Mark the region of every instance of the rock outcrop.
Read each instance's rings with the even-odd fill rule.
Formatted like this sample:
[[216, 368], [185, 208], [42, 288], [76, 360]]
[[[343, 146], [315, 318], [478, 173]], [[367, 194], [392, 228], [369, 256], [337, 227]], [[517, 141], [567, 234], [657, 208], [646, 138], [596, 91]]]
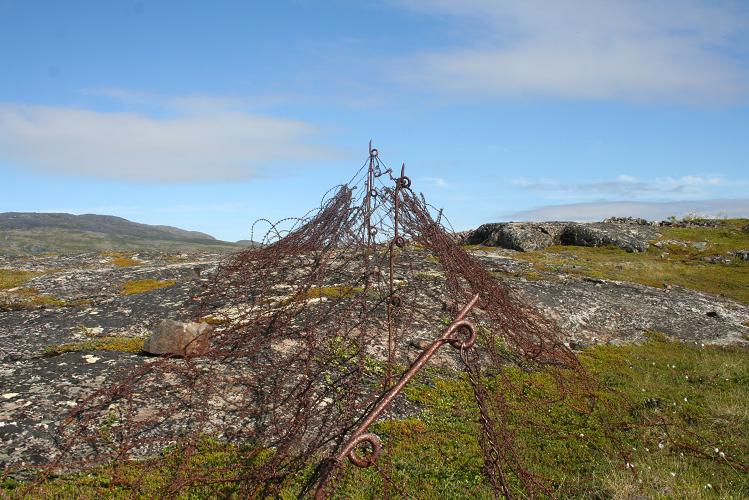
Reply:
[[465, 240], [467, 244], [478, 244], [488, 246], [496, 246], [521, 251], [530, 251], [539, 250], [554, 245], [604, 246], [613, 245], [630, 252], [643, 252], [649, 247], [650, 241], [658, 237], [659, 233], [655, 227], [645, 224], [603, 222], [599, 223], [551, 222], [530, 223], [523, 222], [500, 223], [484, 224], [467, 236]]
[[152, 334], [145, 340], [143, 350], [148, 353], [159, 355], [167, 354], [185, 356], [191, 356], [203, 354], [209, 346], [209, 334], [212, 328], [209, 324], [192, 322], [188, 323], [165, 319], [158, 326]]
[[749, 250], [739, 250], [732, 253], [733, 256], [740, 259], [744, 261], [749, 261]]

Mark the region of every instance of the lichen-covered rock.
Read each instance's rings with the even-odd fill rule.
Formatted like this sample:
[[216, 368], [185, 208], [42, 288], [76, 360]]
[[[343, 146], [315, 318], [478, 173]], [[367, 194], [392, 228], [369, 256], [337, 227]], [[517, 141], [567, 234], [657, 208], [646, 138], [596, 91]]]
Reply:
[[651, 241], [659, 236], [657, 229], [649, 225], [641, 224], [604, 222], [600, 223], [552, 222], [536, 223], [511, 222], [503, 223], [484, 224], [467, 236], [466, 243], [501, 247], [521, 251], [539, 250], [554, 245], [603, 246], [613, 245], [630, 252], [643, 252], [647, 249]]
[[658, 225], [658, 222], [652, 222], [647, 220], [643, 218], [627, 217], [611, 217], [604, 220], [604, 223], [624, 224], [641, 225]]
[[749, 261], [749, 250], [740, 250], [733, 252], [733, 254], [732, 255], [740, 259], [745, 261]]
[[561, 243], [566, 245], [593, 246], [597, 247], [613, 245], [630, 252], [643, 252], [647, 250], [651, 241], [660, 235], [655, 228], [645, 225], [615, 224], [605, 223], [570, 223], [565, 226], [560, 236]]
[[209, 334], [213, 328], [208, 324], [191, 322], [187, 323], [166, 319], [160, 323], [152, 334], [145, 340], [143, 350], [148, 353], [160, 355], [167, 354], [186, 356], [191, 356], [203, 354], [209, 346]]
[[511, 222], [509, 223], [496, 223], [484, 224], [467, 236], [465, 240], [467, 244], [478, 244], [488, 246], [496, 246], [521, 251], [532, 251], [542, 249], [555, 244], [559, 244], [561, 235], [568, 223], [564, 222], [531, 223], [519, 222]]

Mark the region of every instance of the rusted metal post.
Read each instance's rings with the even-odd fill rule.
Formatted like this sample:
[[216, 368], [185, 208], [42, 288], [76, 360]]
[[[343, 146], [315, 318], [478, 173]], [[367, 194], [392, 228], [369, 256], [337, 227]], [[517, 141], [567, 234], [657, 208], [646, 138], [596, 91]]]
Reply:
[[395, 254], [395, 247], [402, 248], [405, 246], [405, 240], [399, 233], [400, 190], [410, 188], [411, 180], [405, 176], [405, 164], [402, 164], [400, 176], [395, 180], [396, 184], [393, 194], [394, 228], [393, 238], [389, 245], [389, 299], [387, 305], [388, 339], [388, 357], [385, 382], [386, 389], [390, 384], [392, 377], [392, 365], [394, 360], [395, 346], [395, 342], [394, 309], [403, 305], [402, 299], [394, 294], [395, 290], [394, 284]]
[[[361, 315], [367, 314], [367, 302], [372, 278], [371, 259], [372, 249], [376, 232], [372, 226], [371, 222], [372, 212], [372, 199], [377, 197], [377, 192], [374, 187], [374, 169], [378, 154], [378, 150], [372, 147], [372, 142], [370, 139], [369, 146], [369, 163], [366, 187], [367, 191], [364, 203], [364, 211], [365, 222], [364, 227], [366, 244], [363, 251], [364, 275], [364, 289], [362, 294], [360, 294], [361, 308]], [[364, 345], [367, 334], [368, 321], [362, 321], [359, 336], [360, 345]], [[364, 367], [364, 357], [360, 357], [359, 362], [359, 369], [363, 371]]]
[[[424, 350], [401, 377], [397, 384], [384, 394], [378, 401], [376, 405], [352, 434], [348, 441], [333, 459], [333, 465], [321, 479], [318, 485], [315, 498], [319, 500], [326, 498], [325, 487], [331, 474], [347, 458], [356, 466], [365, 468], [375, 463], [381, 452], [381, 441], [377, 435], [366, 432], [369, 428], [380, 416], [407, 384], [424, 366], [440, 347], [447, 343], [458, 349], [464, 350], [472, 347], [477, 339], [474, 325], [464, 318], [478, 301], [480, 295], [476, 294], [472, 299], [458, 314], [455, 319], [439, 338]], [[363, 442], [368, 442], [374, 451], [367, 457], [361, 457], [356, 452], [356, 447]], [[460, 328], [468, 329], [468, 336], [464, 341], [454, 336]]]

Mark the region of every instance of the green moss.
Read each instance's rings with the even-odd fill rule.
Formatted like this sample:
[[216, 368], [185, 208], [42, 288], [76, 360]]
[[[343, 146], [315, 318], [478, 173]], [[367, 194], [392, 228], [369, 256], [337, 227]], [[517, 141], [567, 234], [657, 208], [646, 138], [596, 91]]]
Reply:
[[435, 256], [431, 254], [427, 254], [425, 258], [426, 261], [434, 264], [438, 264], [440, 263], [439, 259]]
[[[549, 375], [511, 369], [505, 374], [513, 383], [524, 385], [530, 400], [508, 400], [510, 424], [518, 432], [513, 448], [524, 450], [529, 459], [525, 465], [540, 477], [545, 477], [556, 494], [590, 497], [699, 497], [712, 494], [746, 496], [749, 492], [749, 479], [735, 472], [713, 449], [717, 447], [745, 464], [749, 457], [745, 444], [749, 438], [749, 392], [749, 368], [746, 364], [749, 351], [740, 348], [696, 347], [669, 342], [663, 335], [651, 331], [650, 341], [642, 345], [602, 346], [586, 351], [581, 358], [586, 367], [601, 380], [600, 406], [591, 416], [574, 410], [569, 399], [551, 406], [533, 403], [559, 396]], [[406, 388], [407, 397], [426, 409], [419, 419], [380, 422], [375, 430], [389, 446], [380, 465], [407, 494], [419, 498], [465, 497], [493, 498], [482, 472], [482, 455], [477, 438], [479, 421], [471, 388], [463, 378], [422, 379]], [[367, 498], [383, 496], [382, 477], [374, 471], [350, 468], [340, 491], [342, 497]], [[686, 449], [671, 448], [660, 427], [651, 425], [665, 414], [674, 439], [697, 446], [694, 435], [702, 436], [702, 449], [708, 456], [691, 453]], [[625, 460], [634, 464], [639, 473], [635, 476], [625, 466]], [[518, 426], [527, 419], [537, 424], [529, 429]], [[611, 421], [626, 425], [610, 428]], [[508, 470], [510, 482], [518, 483]]]
[[[745, 496], [749, 493], [749, 478], [736, 473], [713, 449], [718, 448], [739, 462], [747, 463], [749, 456], [745, 443], [749, 441], [749, 381], [748, 350], [739, 348], [697, 347], [670, 342], [663, 336], [653, 332], [650, 341], [642, 345], [600, 346], [587, 351], [580, 357], [585, 366], [601, 383], [598, 408], [591, 414], [574, 410], [575, 396], [566, 395], [558, 405], [533, 404], [560, 396], [550, 377], [542, 373], [508, 369], [505, 375], [515, 384], [522, 384], [529, 399], [507, 401], [510, 425], [518, 433], [513, 447], [524, 450], [529, 458], [525, 465], [536, 474], [549, 480], [549, 485], [559, 493], [588, 497], [610, 497], [627, 491], [627, 496], [668, 496], [686, 498], [705, 494], [707, 484], [711, 484], [711, 493]], [[477, 440], [479, 420], [470, 386], [465, 379], [430, 379], [406, 388], [407, 397], [426, 408], [420, 430], [407, 436], [387, 435], [391, 453], [387, 458], [397, 472], [409, 467], [408, 475], [399, 476], [418, 498], [421, 491], [444, 492], [448, 496], [458, 497], [469, 487], [485, 498], [492, 497], [481, 475], [481, 452]], [[689, 453], [689, 448], [672, 448], [657, 421], [668, 422], [671, 437], [700, 451]], [[377, 486], [377, 478], [355, 470], [351, 484], [369, 480]], [[635, 464], [640, 475], [634, 476], [625, 466], [625, 461]], [[457, 462], [443, 475], [444, 462]], [[528, 421], [535, 423], [529, 428], [519, 424]], [[506, 470], [511, 482], [518, 480]], [[585, 400], [579, 400], [580, 407], [587, 407]], [[486, 379], [490, 386], [497, 380]]]
[[107, 251], [101, 253], [102, 256], [111, 258], [114, 265], [118, 267], [131, 267], [139, 265], [141, 263], [131, 257], [135, 254], [132, 252], [121, 252]]
[[[164, 498], [192, 499], [213, 498], [234, 498], [240, 495], [240, 484], [236, 481], [238, 472], [262, 466], [272, 456], [272, 452], [261, 447], [228, 445], [218, 440], [203, 437], [196, 443], [195, 448], [188, 453], [183, 448], [171, 447], [165, 450], [161, 456], [150, 460], [126, 462], [116, 468], [100, 467], [82, 473], [66, 475], [49, 480], [41, 484], [25, 483], [8, 478], [0, 481], [0, 494], [5, 498]], [[197, 470], [206, 484], [186, 487], [181, 493], [175, 494], [171, 489], [174, 483], [186, 478], [174, 474], [188, 474]], [[98, 431], [104, 439], [117, 423], [115, 419], [107, 419]], [[132, 489], [127, 485], [137, 485], [137, 489]], [[179, 467], [182, 472], [176, 472]]]
[[[510, 277], [517, 277], [524, 278], [529, 281], [537, 281], [543, 278], [543, 275], [538, 271], [534, 269], [512, 272], [500, 270], [489, 270], [489, 274], [495, 277], [500, 279]], [[555, 278], [549, 276], [545, 279], [550, 280]]]
[[324, 287], [319, 287], [311, 288], [306, 291], [306, 298], [329, 298], [333, 299], [344, 298], [352, 298], [365, 290], [361, 287], [341, 286], [326, 286]]
[[69, 303], [63, 300], [48, 295], [40, 294], [36, 288], [22, 288], [11, 292], [10, 295], [0, 298], [0, 310], [20, 310], [61, 307], [78, 305], [78, 303]]
[[446, 278], [442, 274], [434, 272], [417, 272], [414, 277], [416, 280], [429, 281], [442, 281]]
[[182, 255], [173, 255], [169, 254], [171, 255], [166, 255], [163, 257], [165, 261], [173, 263], [180, 263], [188, 260], [190, 259], [186, 256]]
[[201, 317], [196, 321], [206, 323], [213, 326], [227, 325], [231, 320], [227, 317], [209, 315]]
[[0, 289], [11, 289], [20, 286], [32, 278], [44, 274], [40, 272], [6, 269], [0, 269]]
[[472, 244], [468, 245], [463, 245], [463, 249], [467, 251], [476, 251], [495, 252], [499, 250], [499, 247], [488, 246], [479, 244]]
[[53, 356], [68, 352], [79, 352], [100, 350], [137, 353], [143, 351], [144, 338], [136, 337], [126, 337], [110, 336], [108, 337], [102, 337], [79, 343], [71, 343], [46, 346], [43, 351], [43, 355], [48, 356]]
[[130, 295], [148, 292], [154, 290], [172, 286], [176, 284], [176, 280], [163, 280], [146, 279], [142, 280], [133, 280], [124, 283], [122, 287], [122, 295]]

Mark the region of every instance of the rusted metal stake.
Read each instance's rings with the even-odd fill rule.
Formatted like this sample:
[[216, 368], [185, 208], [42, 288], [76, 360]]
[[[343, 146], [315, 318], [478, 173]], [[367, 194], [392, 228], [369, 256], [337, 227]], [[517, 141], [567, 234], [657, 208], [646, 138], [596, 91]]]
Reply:
[[[332, 466], [320, 480], [316, 493], [315, 498], [320, 500], [326, 498], [325, 487], [333, 471], [342, 464], [346, 457], [355, 465], [364, 469], [375, 463], [381, 452], [381, 441], [377, 435], [367, 432], [368, 428], [375, 422], [405, 386], [424, 366], [440, 347], [449, 342], [453, 347], [463, 350], [471, 348], [474, 344], [476, 339], [475, 326], [464, 318], [475, 305], [480, 297], [477, 293], [472, 299], [458, 314], [455, 319], [439, 338], [423, 351], [402, 376], [396, 385], [383, 395], [372, 410], [356, 429], [338, 454], [334, 457]], [[368, 442], [374, 451], [367, 457], [361, 457], [356, 452], [356, 447], [363, 442]], [[468, 330], [468, 338], [461, 340], [454, 335], [461, 328]]]
[[395, 337], [396, 333], [394, 323], [394, 317], [395, 308], [400, 307], [403, 303], [401, 298], [394, 295], [395, 290], [394, 286], [395, 260], [394, 252], [396, 247], [403, 248], [406, 243], [405, 239], [399, 235], [400, 190], [411, 188], [411, 180], [405, 174], [405, 162], [401, 169], [400, 177], [395, 179], [395, 187], [393, 194], [394, 234], [389, 246], [389, 279], [388, 283], [390, 299], [387, 304], [388, 340], [388, 358], [385, 381], [386, 388], [390, 385], [392, 377], [392, 369], [396, 338]]

